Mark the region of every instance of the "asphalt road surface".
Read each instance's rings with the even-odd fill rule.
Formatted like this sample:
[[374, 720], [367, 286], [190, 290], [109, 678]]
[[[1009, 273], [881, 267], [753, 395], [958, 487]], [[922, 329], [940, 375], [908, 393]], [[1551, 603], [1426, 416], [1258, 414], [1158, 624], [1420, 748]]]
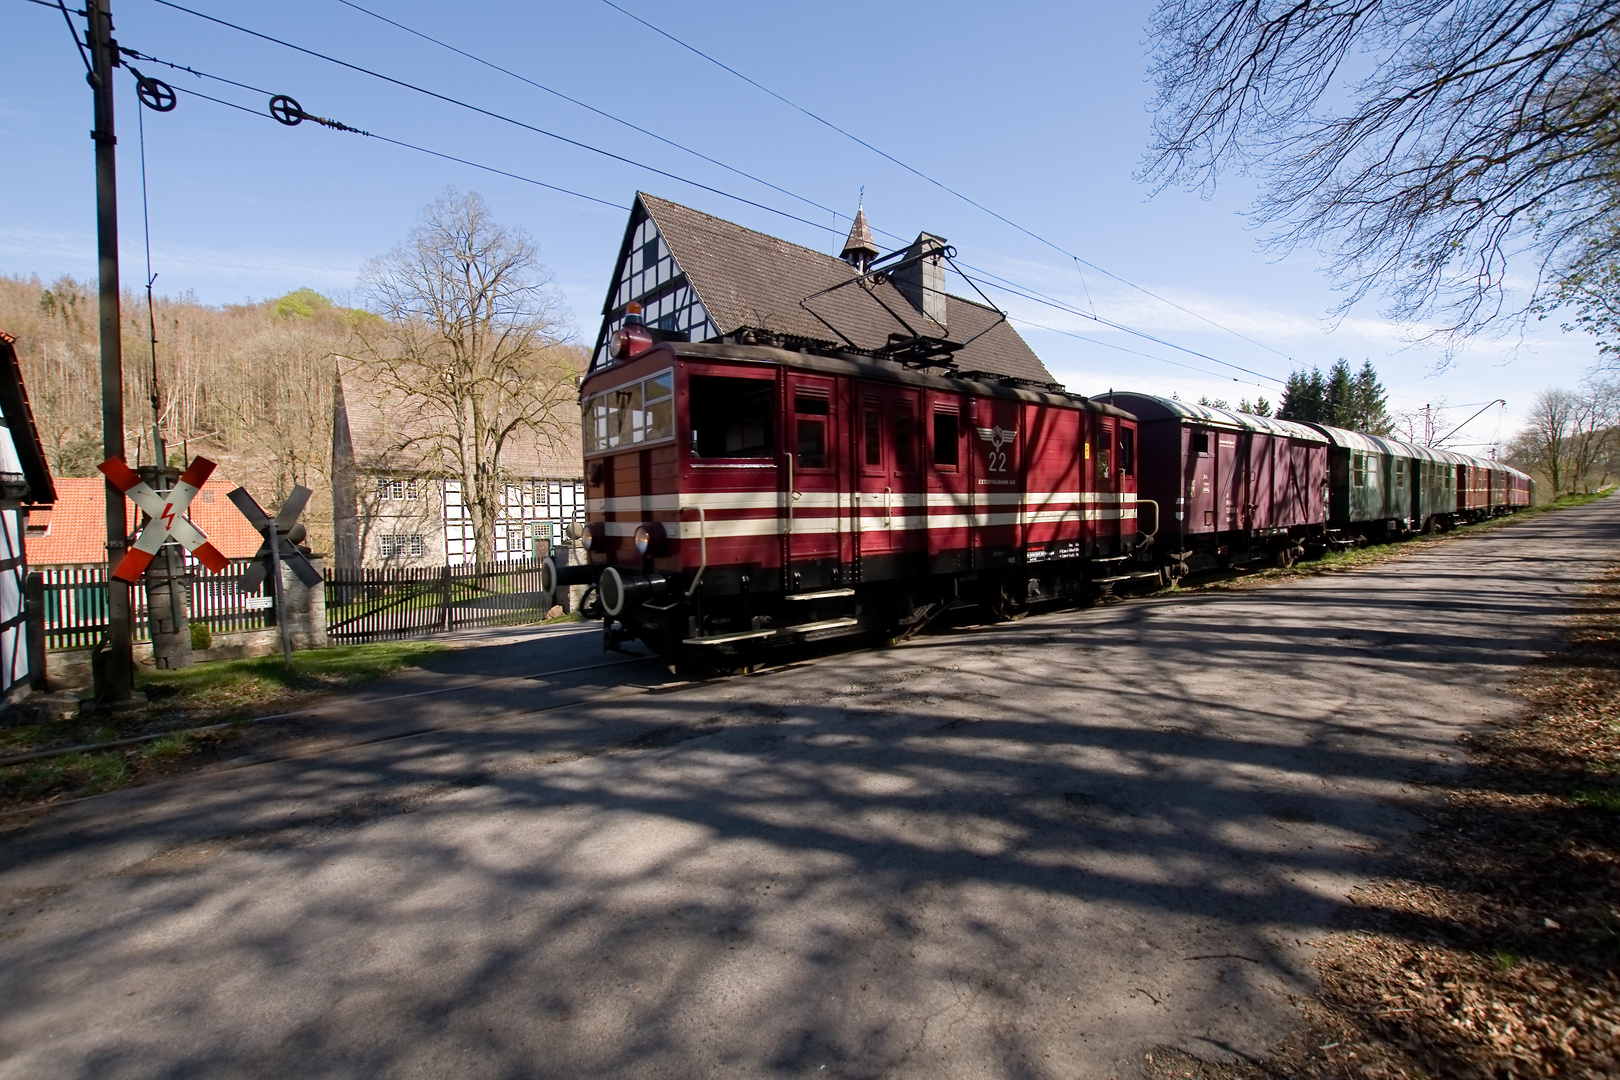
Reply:
[[0, 1077], [499, 1077], [1104, 1077], [1137, 1075], [1145, 1052], [1167, 1043], [1207, 1057], [1258, 1054], [1287, 1031], [1310, 984], [1311, 950], [1345, 896], [1409, 830], [1424, 784], [1462, 766], [1457, 735], [1515, 707], [1505, 680], [1554, 643], [1572, 597], [1620, 558], [1620, 498], [1460, 540], [1378, 568], [1252, 591], [1121, 603], [830, 658], [756, 677], [673, 687], [655, 663], [609, 664], [592, 633], [552, 633], [444, 657], [309, 721], [305, 755], [80, 803], [0, 843]]

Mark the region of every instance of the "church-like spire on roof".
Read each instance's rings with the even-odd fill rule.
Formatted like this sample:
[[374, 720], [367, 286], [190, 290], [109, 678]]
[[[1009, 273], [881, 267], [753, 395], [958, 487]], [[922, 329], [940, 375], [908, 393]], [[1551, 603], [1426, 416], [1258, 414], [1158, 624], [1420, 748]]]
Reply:
[[862, 273], [867, 272], [872, 259], [880, 253], [874, 242], [872, 234], [865, 218], [863, 204], [857, 210], [848, 238], [840, 257]]

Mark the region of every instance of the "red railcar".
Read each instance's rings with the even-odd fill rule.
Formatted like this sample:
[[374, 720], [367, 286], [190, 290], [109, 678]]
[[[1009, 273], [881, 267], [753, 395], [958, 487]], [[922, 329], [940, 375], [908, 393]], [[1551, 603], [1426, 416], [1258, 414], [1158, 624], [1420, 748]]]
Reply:
[[1328, 476], [1328, 439], [1309, 426], [1142, 394], [1121, 392], [1100, 397], [1138, 417], [1142, 432], [1142, 494], [1166, 514], [1157, 541], [1158, 560], [1170, 580], [1187, 574], [1191, 560], [1203, 559], [1222, 563], [1265, 556], [1287, 566], [1302, 555], [1307, 541], [1324, 533]]
[[865, 632], [904, 633], [958, 600], [971, 600], [1009, 617], [1036, 600], [1078, 594], [1101, 579], [1114, 579], [1149, 538], [1137, 530], [1136, 421], [1116, 408], [1074, 396], [1028, 389], [1013, 382], [937, 376], [887, 359], [718, 343], [655, 342], [648, 338], [627, 359], [597, 368], [582, 382], [589, 566], [547, 567], [547, 586], [594, 581], [610, 643], [634, 637], [667, 654], [686, 648], [746, 652], [758, 646]]

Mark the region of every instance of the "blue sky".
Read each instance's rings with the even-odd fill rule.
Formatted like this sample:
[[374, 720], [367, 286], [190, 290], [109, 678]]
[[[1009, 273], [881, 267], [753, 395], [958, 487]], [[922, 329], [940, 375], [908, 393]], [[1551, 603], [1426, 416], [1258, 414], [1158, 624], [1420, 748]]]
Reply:
[[[1527, 337], [1477, 342], [1437, 375], [1438, 348], [1411, 345], [1371, 300], [1337, 321], [1328, 315], [1338, 299], [1313, 252], [1265, 256], [1243, 211], [1253, 191], [1234, 176], [1211, 199], [1176, 190], [1154, 196], [1133, 178], [1149, 135], [1146, 3], [835, 2], [787, 4], [617, 2], [910, 165], [1101, 268], [1227, 327], [1219, 329], [1063, 255], [687, 52], [598, 0], [533, 4], [356, 0], [371, 9], [824, 206], [851, 213], [862, 187], [873, 228], [908, 238], [923, 229], [950, 239], [961, 260], [1197, 352], [1281, 381], [1292, 367], [1371, 359], [1390, 390], [1393, 411], [1446, 403], [1451, 424], [1494, 397], [1509, 401], [1470, 425], [1464, 438], [1481, 445], [1509, 435], [1539, 388], [1575, 384], [1596, 355], [1589, 340], [1543, 323]], [[144, 113], [156, 288], [218, 304], [278, 295], [304, 284], [352, 300], [359, 266], [401, 240], [421, 207], [450, 185], [483, 194], [502, 221], [526, 228], [538, 241], [583, 341], [593, 339], [630, 199], [639, 188], [818, 249], [838, 251], [847, 222], [328, 0], [284, 0], [276, 5], [194, 0], [185, 5], [806, 219], [801, 222], [563, 143], [143, 0], [112, 0], [121, 45], [297, 99], [309, 113], [610, 201], [613, 208], [311, 123], [290, 128], [182, 93], [173, 113]], [[0, 178], [0, 274], [94, 275], [94, 228], [90, 98], [81, 63], [59, 12], [21, 0], [0, 0], [0, 34], [9, 54], [0, 95], [0, 133], [10, 165]], [[1047, 365], [1077, 393], [1122, 389], [1278, 399], [1277, 384], [992, 290]], [[119, 81], [122, 274], [130, 287], [144, 278], [134, 80]], [[263, 111], [265, 96], [144, 64], [144, 73]]]

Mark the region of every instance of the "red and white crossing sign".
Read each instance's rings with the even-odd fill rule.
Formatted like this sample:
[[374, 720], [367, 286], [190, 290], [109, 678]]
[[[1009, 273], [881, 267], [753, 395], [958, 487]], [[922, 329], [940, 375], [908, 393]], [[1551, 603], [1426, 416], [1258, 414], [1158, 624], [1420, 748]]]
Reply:
[[132, 470], [122, 458], [112, 457], [97, 467], [110, 482], [150, 517], [136, 541], [113, 571], [111, 576], [129, 583], [137, 582], [163, 544], [172, 537], [209, 569], [217, 573], [229, 568], [229, 560], [209, 542], [208, 538], [186, 515], [190, 503], [216, 467], [214, 462], [198, 457], [187, 467], [166, 497], [157, 493]]

